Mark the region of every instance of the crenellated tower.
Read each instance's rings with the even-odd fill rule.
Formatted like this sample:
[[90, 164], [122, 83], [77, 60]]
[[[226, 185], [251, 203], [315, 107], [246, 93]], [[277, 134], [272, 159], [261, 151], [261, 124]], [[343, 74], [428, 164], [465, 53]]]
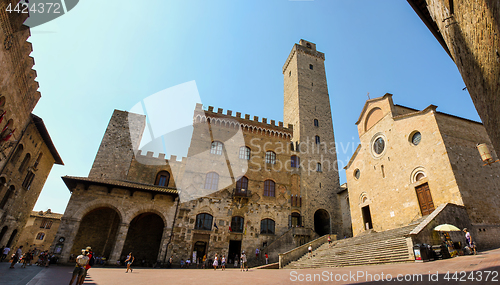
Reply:
[[315, 44], [301, 39], [299, 44], [295, 44], [283, 67], [284, 83], [284, 123], [294, 125], [293, 146], [295, 153], [300, 159], [300, 167], [297, 171], [300, 175], [300, 191], [303, 200], [300, 211], [304, 219], [304, 226], [314, 228], [317, 233], [321, 235], [330, 233], [341, 235], [341, 213], [336, 194], [339, 189], [339, 178], [331, 110], [324, 63], [325, 58], [324, 53], [317, 51]]

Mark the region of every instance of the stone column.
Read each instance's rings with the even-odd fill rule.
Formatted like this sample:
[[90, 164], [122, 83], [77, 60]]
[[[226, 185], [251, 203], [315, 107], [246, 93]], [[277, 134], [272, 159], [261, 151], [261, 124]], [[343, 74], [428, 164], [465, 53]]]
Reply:
[[129, 224], [125, 223], [121, 223], [119, 226], [116, 236], [116, 239], [114, 247], [108, 260], [107, 261], [108, 264], [116, 264], [117, 261], [120, 260], [121, 255], [127, 235], [129, 227]]
[[165, 225], [163, 232], [161, 241], [160, 246], [160, 248], [157, 259], [158, 260], [162, 262], [164, 261], [166, 257], [165, 256], [167, 252], [167, 246], [170, 236], [170, 231], [171, 229], [166, 226]]
[[51, 249], [54, 249], [55, 245], [59, 243], [59, 239], [62, 237], [65, 239], [63, 243], [63, 247], [61, 253], [59, 257], [60, 262], [65, 263], [69, 261], [69, 259], [75, 238], [78, 232], [81, 221], [77, 219], [71, 218], [66, 218], [62, 217], [60, 225], [57, 234], [52, 244]]

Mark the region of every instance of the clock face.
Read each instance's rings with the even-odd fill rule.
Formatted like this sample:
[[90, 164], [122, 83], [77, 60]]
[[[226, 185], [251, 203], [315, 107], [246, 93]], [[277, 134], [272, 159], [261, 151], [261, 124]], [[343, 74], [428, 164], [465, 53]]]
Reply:
[[66, 238], [62, 237], [59, 239], [59, 243], [60, 241], [61, 243], [65, 241], [65, 239]]

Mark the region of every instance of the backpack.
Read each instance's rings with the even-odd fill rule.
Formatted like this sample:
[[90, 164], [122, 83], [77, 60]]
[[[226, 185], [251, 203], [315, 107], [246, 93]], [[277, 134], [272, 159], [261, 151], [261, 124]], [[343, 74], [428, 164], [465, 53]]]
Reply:
[[95, 259], [93, 255], [89, 258], [89, 263], [87, 263], [91, 266], [94, 266], [95, 262]]

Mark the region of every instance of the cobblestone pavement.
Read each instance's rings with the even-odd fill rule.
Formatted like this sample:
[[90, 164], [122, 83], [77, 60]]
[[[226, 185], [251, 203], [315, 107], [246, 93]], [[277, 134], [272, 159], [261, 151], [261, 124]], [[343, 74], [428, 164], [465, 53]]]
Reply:
[[[279, 270], [265, 270], [251, 269], [247, 272], [242, 272], [236, 269], [230, 268], [225, 271], [208, 269], [204, 270], [192, 269], [145, 269], [138, 267], [131, 273], [125, 273], [125, 268], [91, 268], [85, 284], [103, 285], [150, 284], [200, 284], [204, 285], [213, 284], [250, 284], [254, 285], [273, 284], [351, 284], [356, 283], [393, 284], [403, 283], [408, 284], [498, 284], [500, 279], [500, 249], [488, 251], [482, 252], [474, 256], [465, 256], [449, 259], [423, 263], [407, 263], [334, 268], [291, 270], [287, 269]], [[9, 269], [9, 264], [4, 262], [0, 266], [0, 284], [33, 285], [65, 285], [69, 283], [73, 268], [69, 266], [52, 266], [48, 268], [44, 268], [33, 266], [22, 270], [18, 264], [15, 269]], [[392, 277], [391, 281], [387, 281], [387, 277]], [[384, 281], [373, 282], [383, 278]], [[397, 277], [404, 281], [399, 282]]]

